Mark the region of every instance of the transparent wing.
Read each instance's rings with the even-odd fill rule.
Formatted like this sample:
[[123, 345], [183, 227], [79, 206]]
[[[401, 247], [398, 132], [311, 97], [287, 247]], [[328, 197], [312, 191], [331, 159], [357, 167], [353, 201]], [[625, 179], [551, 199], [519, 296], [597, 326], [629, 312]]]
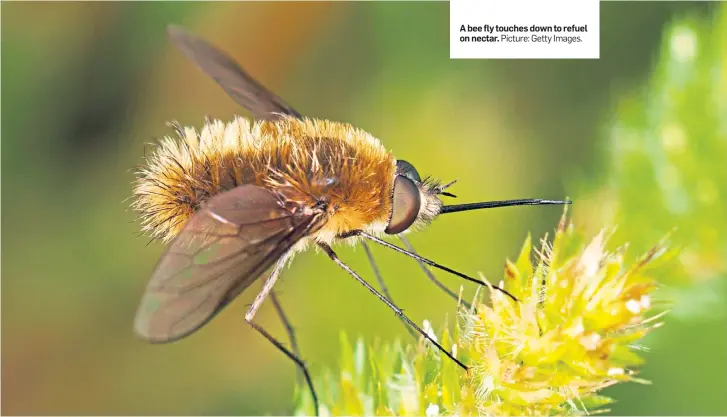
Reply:
[[283, 115], [301, 118], [302, 116], [282, 99], [264, 87], [243, 70], [236, 62], [225, 53], [203, 40], [189, 33], [181, 27], [170, 25], [168, 29], [168, 35], [172, 43], [204, 72], [213, 79], [238, 103], [252, 113], [254, 117], [267, 120], [273, 120]]
[[323, 212], [288, 203], [267, 189], [251, 185], [243, 185], [212, 198], [207, 206], [192, 217], [179, 235], [171, 244], [157, 265], [140, 304], [135, 321], [135, 331], [141, 338], [160, 343], [177, 340], [199, 329], [264, 272], [291, 249], [296, 242], [319, 229], [325, 221]]

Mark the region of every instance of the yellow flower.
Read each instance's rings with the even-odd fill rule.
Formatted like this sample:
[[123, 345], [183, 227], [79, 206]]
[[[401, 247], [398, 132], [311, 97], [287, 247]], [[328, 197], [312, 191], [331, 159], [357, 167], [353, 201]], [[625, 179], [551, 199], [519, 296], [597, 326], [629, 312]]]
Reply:
[[648, 276], [648, 269], [657, 258], [664, 259], [667, 252], [662, 242], [629, 268], [623, 266], [623, 249], [610, 253], [605, 250], [607, 234], [603, 231], [584, 247], [564, 216], [558, 227], [552, 246], [543, 241], [542, 249], [537, 253], [535, 267], [531, 262], [531, 243], [528, 237], [516, 263], [505, 262], [505, 287], [521, 301], [515, 303], [496, 290], [491, 293], [489, 305], [479, 304], [475, 310], [463, 314], [465, 323], [460, 344], [467, 349], [473, 368], [468, 382], [475, 397], [476, 412], [485, 415], [546, 415], [581, 414], [608, 403], [609, 399], [596, 395], [597, 391], [621, 381], [646, 382], [635, 377], [636, 372], [633, 368], [642, 362], [635, 343], [651, 330], [661, 325], [659, 319], [663, 314], [652, 314], [652, 293], [656, 288], [656, 282]]
[[[503, 286], [518, 298], [518, 303], [498, 291], [491, 291], [488, 305], [478, 296], [472, 309], [461, 310], [453, 334], [446, 329], [437, 336], [442, 346], [471, 368], [467, 374], [421, 337], [418, 344], [407, 345], [376, 342], [368, 349], [360, 339], [354, 348], [343, 334], [340, 375], [319, 380], [323, 412], [335, 415], [497, 415], [579, 415], [600, 412], [612, 400], [597, 394], [601, 389], [620, 382], [647, 382], [636, 377], [636, 367], [642, 363], [637, 344], [646, 333], [659, 326], [664, 312], [655, 312], [652, 299], [656, 284], [649, 274], [649, 270], [675, 255], [662, 242], [630, 267], [624, 259], [625, 248], [612, 252], [606, 251], [607, 233], [601, 232], [587, 244], [567, 221], [564, 213], [551, 245], [545, 239], [533, 262], [531, 258], [532, 245], [529, 236], [516, 262], [506, 262]], [[310, 413], [310, 402], [304, 394], [298, 405], [298, 414]], [[428, 333], [434, 332], [426, 320], [423, 326]]]

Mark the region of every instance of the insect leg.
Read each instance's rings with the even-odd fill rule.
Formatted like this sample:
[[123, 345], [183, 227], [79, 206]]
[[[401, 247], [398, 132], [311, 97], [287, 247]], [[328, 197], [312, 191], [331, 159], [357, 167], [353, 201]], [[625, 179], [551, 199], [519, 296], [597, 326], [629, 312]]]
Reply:
[[319, 247], [324, 250], [331, 259], [372, 293], [390, 308], [403, 320], [434, 345], [442, 352], [462, 368], [468, 372], [469, 368], [456, 358], [429, 335], [404, 314], [402, 310], [397, 307], [348, 266], [344, 262], [339, 259], [337, 255], [330, 246], [322, 242], [318, 242]]
[[281, 351], [295, 363], [303, 373], [312, 396], [317, 416], [319, 413], [319, 405], [317, 396], [310, 375], [304, 362], [300, 359], [298, 355], [292, 352], [259, 325], [252, 321], [257, 311], [268, 294], [270, 294], [274, 285], [288, 258], [286, 255], [277, 262], [259, 294], [257, 295], [245, 316], [245, 320], [250, 326], [261, 334], [277, 348]]
[[340, 236], [340, 238], [344, 238], [354, 236], [360, 236], [373, 241], [381, 245], [397, 251], [426, 264], [445, 271], [469, 281], [477, 283], [484, 286], [487, 286], [499, 291], [516, 302], [520, 301], [515, 296], [497, 285], [487, 283], [481, 280], [476, 279], [428, 259], [392, 244], [376, 237], [361, 230], [355, 230]]
[[[436, 278], [432, 272], [430, 271], [425, 263], [418, 259], [416, 259], [421, 269], [434, 284], [443, 291], [449, 296], [455, 300], [460, 302], [468, 309], [472, 308], [471, 307], [470, 303], [460, 299], [458, 295], [453, 291]], [[416, 254], [416, 251], [408, 240], [403, 234], [400, 237], [401, 240], [410, 252]]]
[[[295, 335], [294, 329], [284, 312], [281, 305], [276, 293], [273, 289], [270, 293], [270, 297], [273, 304], [279, 317], [285, 328], [289, 339], [292, 351], [296, 356], [301, 357], [300, 352]], [[298, 376], [299, 384], [302, 373], [299, 373]]]
[[[382, 292], [389, 301], [393, 303], [393, 299], [387, 288], [385, 284], [382, 276], [378, 267], [377, 266], [372, 253], [368, 245], [365, 241], [361, 241], [363, 247], [373, 271], [381, 287]], [[402, 320], [407, 330], [414, 338], [418, 338], [418, 334], [409, 326]]]
[[252, 321], [248, 321], [248, 324], [265, 337], [269, 341], [292, 360], [293, 360], [303, 373], [312, 395], [314, 405], [316, 409], [316, 415], [319, 415], [319, 405], [317, 396], [310, 376], [305, 364], [301, 359], [291, 352], [265, 330], [263, 328]]

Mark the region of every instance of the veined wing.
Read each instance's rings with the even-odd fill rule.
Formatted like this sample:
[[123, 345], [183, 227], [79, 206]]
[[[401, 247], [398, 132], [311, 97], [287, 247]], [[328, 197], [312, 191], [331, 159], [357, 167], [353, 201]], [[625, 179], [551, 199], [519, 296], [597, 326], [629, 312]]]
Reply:
[[273, 120], [278, 118], [282, 115], [302, 118], [301, 114], [296, 111], [281, 98], [263, 86], [242, 69], [236, 62], [225, 53], [203, 40], [189, 33], [181, 27], [170, 25], [167, 30], [171, 42], [204, 72], [218, 83], [230, 97], [249, 111], [258, 119]]
[[135, 331], [141, 337], [150, 341], [161, 343], [177, 340], [197, 330], [210, 320], [241, 292], [284, 255], [299, 241], [319, 229], [327, 221], [323, 211], [285, 202], [282, 198], [267, 189], [252, 185], [242, 185], [212, 198], [207, 206], [192, 216], [179, 235], [171, 244], [157, 265], [143, 297], [135, 319]]

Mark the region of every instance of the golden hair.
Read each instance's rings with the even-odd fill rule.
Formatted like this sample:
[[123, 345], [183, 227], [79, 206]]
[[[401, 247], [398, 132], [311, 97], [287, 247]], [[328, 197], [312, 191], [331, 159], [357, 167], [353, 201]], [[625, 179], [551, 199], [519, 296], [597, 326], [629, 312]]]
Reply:
[[328, 240], [339, 234], [356, 229], [368, 229], [371, 225], [387, 223], [390, 217], [395, 167], [395, 159], [374, 136], [348, 124], [317, 119], [282, 118], [275, 121], [252, 121], [236, 116], [231, 122], [208, 120], [199, 131], [173, 123], [177, 137], [164, 137], [146, 159], [147, 164], [139, 169], [134, 187], [132, 208], [138, 211], [143, 231], [154, 238], [169, 241], [179, 233], [189, 219], [211, 197], [242, 184], [253, 184], [273, 190], [285, 187], [287, 197], [311, 206], [325, 197], [329, 208], [329, 220], [318, 234]]

